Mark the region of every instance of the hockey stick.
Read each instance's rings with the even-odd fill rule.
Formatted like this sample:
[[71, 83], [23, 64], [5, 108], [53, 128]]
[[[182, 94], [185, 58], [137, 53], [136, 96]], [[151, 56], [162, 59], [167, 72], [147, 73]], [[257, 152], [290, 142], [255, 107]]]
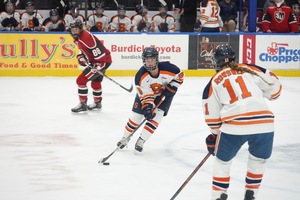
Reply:
[[131, 83], [131, 87], [129, 89], [123, 86], [111, 78], [104, 74], [100, 71], [99, 72], [100, 74], [111, 81], [119, 86], [125, 90], [129, 92], [132, 92], [133, 88], [133, 86]]
[[[116, 151], [120, 149], [118, 146], [117, 148], [106, 157], [103, 158], [98, 161], [98, 163], [103, 163], [109, 159]], [[126, 139], [127, 141], [130, 140], [130, 139], [133, 135], [144, 123], [147, 119], [145, 118], [136, 128]], [[157, 105], [153, 108], [152, 112], [154, 112], [161, 104], [165, 99], [165, 96], [162, 96], [160, 100]]]
[[204, 158], [198, 165], [195, 169], [186, 180], [176, 192], [172, 197], [170, 200], [174, 200], [181, 191], [187, 184], [197, 172], [203, 164], [204, 164], [211, 154], [212, 153], [207, 153], [207, 154]]
[[159, 0], [159, 2], [165, 6], [168, 4], [163, 0]]
[[[120, 17], [118, 12], [118, 25], [117, 32], [119, 32], [120, 28]], [[118, 11], [118, 7], [119, 5], [117, 1], [118, 0], [114, 0], [115, 3], [117, 7], [117, 9]]]

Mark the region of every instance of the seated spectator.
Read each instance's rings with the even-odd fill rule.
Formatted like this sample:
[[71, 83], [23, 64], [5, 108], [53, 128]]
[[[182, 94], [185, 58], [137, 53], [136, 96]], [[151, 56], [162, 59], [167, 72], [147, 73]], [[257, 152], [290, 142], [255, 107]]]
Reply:
[[299, 31], [297, 32], [300, 32], [300, 11], [299, 4], [293, 4], [292, 6], [293, 12], [297, 20], [298, 24], [298, 29]]
[[59, 14], [57, 9], [51, 9], [49, 13], [49, 17], [44, 20], [43, 25], [43, 29], [45, 32], [54, 31], [62, 32], [65, 31], [65, 27], [64, 20], [59, 17]]
[[109, 23], [109, 19], [106, 15], [102, 14], [104, 13], [104, 4], [102, 3], [97, 3], [95, 6], [95, 13], [91, 14], [88, 18], [87, 20], [88, 26], [88, 30], [94, 32], [107, 32], [108, 30]]
[[25, 12], [21, 14], [21, 30], [24, 31], [41, 31], [43, 20], [43, 18], [41, 14], [36, 11], [35, 12], [35, 7], [32, 1], [28, 1], [26, 4], [25, 8], [26, 10]]
[[132, 24], [131, 31], [134, 32], [147, 32], [151, 31], [151, 23], [152, 23], [150, 18], [148, 15], [148, 8], [145, 6], [141, 4], [137, 4], [139, 5], [136, 5], [135, 10], [137, 14], [133, 15], [131, 18]]
[[200, 16], [201, 28], [201, 32], [219, 32], [223, 25], [223, 23], [219, 15], [220, 9], [220, 8], [217, 1], [215, 0], [203, 0], [200, 4]]
[[223, 23], [223, 32], [235, 32], [235, 30], [237, 22], [236, 20], [237, 16], [237, 7], [235, 2], [231, 0], [224, 0], [219, 3], [220, 9], [220, 15], [222, 19]]
[[15, 7], [14, 3], [10, 0], [9, 0], [5, 2], [5, 11], [0, 13], [0, 30], [3, 31], [18, 31], [20, 28], [20, 13], [16, 11], [15, 12]]
[[274, 1], [276, 5], [268, 7], [266, 12], [263, 17], [262, 26], [262, 31], [264, 32], [283, 33], [298, 32], [298, 23], [294, 14], [293, 13], [292, 9], [284, 3], [284, 0], [276, 0]]
[[175, 32], [176, 28], [175, 18], [171, 15], [167, 14], [168, 8], [169, 7], [162, 5], [164, 4], [160, 4], [159, 9], [159, 13], [157, 14], [152, 17], [152, 28], [154, 32]]
[[70, 29], [70, 23], [75, 20], [78, 19], [83, 23], [85, 20], [83, 15], [79, 13], [79, 6], [76, 4], [71, 4], [70, 8], [69, 13], [64, 16], [65, 26], [67, 27], [65, 27], [68, 32]]
[[131, 26], [131, 19], [127, 16], [126, 15], [126, 9], [124, 5], [119, 5], [117, 10], [118, 14], [112, 17], [111, 20], [109, 27], [109, 31], [112, 32], [130, 32]]

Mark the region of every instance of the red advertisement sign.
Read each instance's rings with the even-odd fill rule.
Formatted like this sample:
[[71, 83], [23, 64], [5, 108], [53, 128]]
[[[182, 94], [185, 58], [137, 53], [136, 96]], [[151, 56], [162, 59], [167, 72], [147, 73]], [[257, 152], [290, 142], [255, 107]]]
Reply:
[[256, 56], [255, 54], [256, 42], [256, 35], [244, 35], [243, 38], [242, 61], [244, 63], [251, 64], [255, 64], [255, 60]]

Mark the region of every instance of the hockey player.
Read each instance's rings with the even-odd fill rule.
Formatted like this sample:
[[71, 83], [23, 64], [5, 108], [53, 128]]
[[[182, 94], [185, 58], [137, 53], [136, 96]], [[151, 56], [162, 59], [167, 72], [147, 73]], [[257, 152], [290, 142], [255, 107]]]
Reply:
[[26, 4], [25, 8], [26, 10], [25, 12], [21, 14], [21, 30], [24, 31], [41, 31], [43, 20], [43, 16], [35, 10], [35, 7], [32, 1], [28, 1]]
[[223, 26], [223, 23], [221, 17], [219, 16], [220, 10], [217, 0], [205, 0], [200, 3], [200, 16], [201, 28], [201, 32], [220, 32]]
[[112, 17], [111, 20], [109, 27], [109, 31], [112, 32], [130, 32], [131, 26], [131, 19], [127, 16], [126, 15], [126, 9], [124, 5], [119, 5], [118, 8], [118, 14]]
[[298, 32], [298, 23], [296, 18], [293, 12], [291, 7], [285, 5], [284, 0], [274, 0], [274, 1], [276, 5], [268, 7], [266, 12], [263, 16], [262, 21], [262, 31], [265, 32], [284, 33], [288, 33], [292, 32], [294, 33]]
[[4, 3], [5, 8], [5, 12], [1, 12], [0, 15], [0, 30], [3, 31], [18, 31], [20, 28], [20, 24], [19, 26], [20, 20], [20, 13], [16, 11], [15, 12], [15, 7], [14, 3], [10, 0], [9, 0]]
[[[88, 110], [100, 110], [102, 107], [101, 100], [102, 102], [102, 87], [101, 83], [103, 79], [103, 74], [105, 74], [106, 69], [111, 65], [112, 59], [109, 50], [105, 48], [99, 39], [89, 32], [83, 29], [82, 21], [79, 18], [70, 23], [71, 34], [81, 53], [77, 55], [78, 63], [85, 68], [81, 74], [77, 78], [76, 82], [78, 86], [78, 93], [80, 102], [79, 105], [71, 109], [71, 111], [76, 113], [80, 112], [84, 112]], [[87, 99], [88, 91], [87, 82], [91, 80], [91, 86], [93, 90], [94, 103], [87, 105]]]
[[171, 15], [167, 14], [168, 8], [169, 7], [162, 5], [164, 4], [160, 4], [159, 9], [159, 14], [154, 15], [152, 18], [152, 25], [154, 32], [175, 32], [176, 28], [175, 18]]
[[65, 31], [65, 27], [63, 19], [61, 19], [59, 18], [59, 14], [57, 10], [55, 9], [51, 9], [49, 13], [49, 16], [51, 17], [46, 18], [43, 23], [43, 29], [45, 32], [54, 31], [61, 31], [61, 32]]
[[137, 14], [133, 15], [131, 18], [132, 24], [131, 31], [134, 32], [147, 32], [151, 31], [151, 23], [152, 23], [150, 18], [148, 15], [148, 11], [147, 7], [141, 4], [138, 4], [135, 9], [135, 10]]
[[227, 200], [227, 191], [230, 181], [230, 170], [233, 158], [234, 158], [243, 144], [247, 142], [249, 146], [248, 150], [249, 152], [247, 171], [245, 182], [245, 195], [244, 200], [253, 200], [257, 198], [257, 194], [264, 174], [267, 159], [271, 156], [274, 133], [274, 116], [268, 107], [264, 98], [270, 100], [274, 100], [278, 98], [281, 92], [281, 85], [275, 74], [268, 70], [258, 66], [247, 64], [239, 64], [235, 63], [235, 53], [229, 45], [222, 45], [217, 47], [212, 56], [213, 65], [217, 72], [208, 83], [203, 92], [203, 109], [206, 123], [210, 127], [211, 133], [206, 139], [207, 148], [210, 153], [215, 156], [214, 162], [212, 184], [212, 200]]
[[88, 29], [93, 32], [104, 32], [108, 31], [109, 19], [106, 15], [102, 14], [104, 13], [104, 4], [102, 3], [97, 3], [95, 7], [95, 13], [91, 14], [88, 18], [87, 20], [88, 22]]
[[[135, 84], [138, 92], [135, 98], [132, 110], [133, 111], [125, 127], [123, 136], [117, 144], [118, 147], [122, 149], [126, 146], [130, 139], [131, 135], [143, 120], [145, 117], [147, 120], [135, 145], [135, 150], [138, 152], [142, 152], [144, 143], [148, 140], [158, 127], [163, 117], [166, 116], [171, 105], [173, 98], [176, 93], [179, 86], [183, 83], [184, 77], [184, 73], [176, 66], [168, 62], [158, 62], [159, 53], [154, 47], [146, 47], [142, 53], [142, 57], [144, 65], [141, 67], [135, 76]], [[152, 111], [155, 106], [164, 95], [165, 99], [163, 102], [154, 113]]]
[[65, 25], [66, 27], [64, 28], [68, 31], [70, 31], [70, 23], [77, 19], [79, 19], [82, 23], [82, 25], [85, 20], [83, 15], [79, 13], [79, 6], [77, 4], [73, 4], [70, 6], [70, 10], [69, 12], [71, 13], [69, 13], [64, 16]]

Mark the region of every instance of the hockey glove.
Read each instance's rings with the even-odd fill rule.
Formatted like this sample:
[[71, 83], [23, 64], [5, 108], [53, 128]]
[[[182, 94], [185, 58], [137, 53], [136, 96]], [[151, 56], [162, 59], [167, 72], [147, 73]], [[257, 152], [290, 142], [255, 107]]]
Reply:
[[160, 32], [168, 32], [168, 24], [166, 23], [161, 23], [158, 27]]
[[147, 27], [146, 22], [141, 22], [138, 26], [137, 28], [139, 32], [140, 32], [144, 31], [146, 27]]
[[174, 96], [176, 93], [178, 88], [174, 86], [172, 86], [169, 84], [168, 84], [163, 91], [161, 95], [163, 96], [170, 97]]
[[10, 23], [10, 22], [9, 18], [5, 18], [1, 23], [3, 27], [7, 27]]
[[84, 54], [79, 54], [78, 53], [77, 58], [79, 65], [83, 66], [84, 67], [90, 66], [89, 65], [89, 64], [88, 60]]
[[149, 121], [151, 121], [156, 115], [153, 111], [152, 113], [153, 107], [153, 105], [149, 103], [146, 103], [146, 104], [142, 106], [143, 114], [144, 112], [144, 117]]
[[35, 26], [39, 26], [39, 20], [35, 17], [34, 16], [32, 20], [34, 25]]
[[99, 30], [97, 26], [92, 26], [90, 30], [92, 32], [99, 32]]
[[211, 134], [207, 136], [206, 139], [207, 150], [213, 155], [216, 155], [214, 154], [216, 141], [217, 136], [213, 134]]
[[10, 24], [13, 24], [11, 25], [15, 27], [18, 26], [18, 23], [16, 19], [12, 17], [10, 19]]

